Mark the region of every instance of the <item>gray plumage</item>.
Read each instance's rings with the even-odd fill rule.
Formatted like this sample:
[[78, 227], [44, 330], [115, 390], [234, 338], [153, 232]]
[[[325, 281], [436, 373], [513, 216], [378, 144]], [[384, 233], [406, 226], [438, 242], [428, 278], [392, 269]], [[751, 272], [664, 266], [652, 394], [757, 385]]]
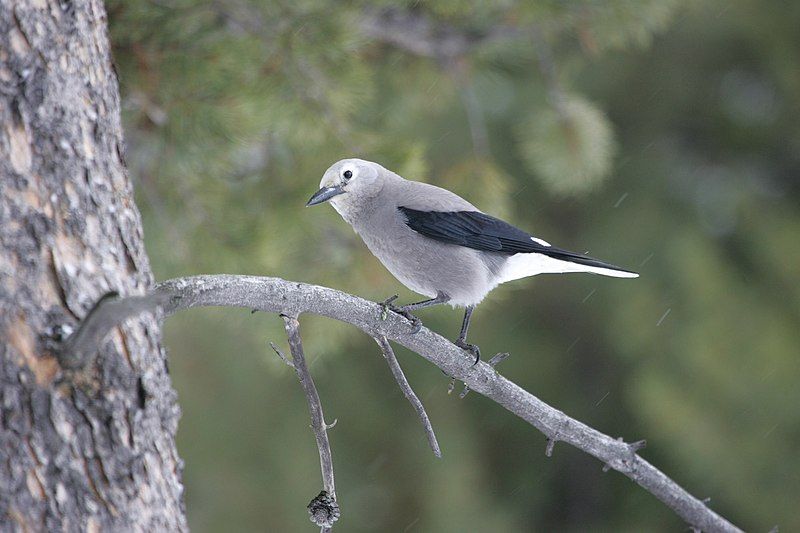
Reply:
[[307, 206], [329, 201], [345, 221], [349, 223], [371, 251], [398, 280], [411, 290], [436, 300], [394, 309], [406, 311], [438, 303], [468, 307], [459, 345], [470, 346], [464, 342], [472, 308], [500, 283], [542, 273], [588, 272], [617, 277], [637, 277], [636, 273], [578, 254], [557, 248], [504, 222], [482, 213], [472, 204], [450, 191], [428, 184], [407, 180], [375, 163], [358, 159], [345, 159], [334, 164], [325, 173], [320, 183], [320, 189], [309, 201]]

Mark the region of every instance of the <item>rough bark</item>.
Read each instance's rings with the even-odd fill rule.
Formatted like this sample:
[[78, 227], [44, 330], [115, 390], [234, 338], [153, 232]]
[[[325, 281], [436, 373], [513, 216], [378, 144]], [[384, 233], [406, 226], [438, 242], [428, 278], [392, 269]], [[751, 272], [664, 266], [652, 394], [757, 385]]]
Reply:
[[0, 0], [0, 531], [158, 531], [187, 529], [182, 501], [181, 466], [174, 440], [179, 412], [159, 340], [159, 326], [151, 314], [131, 318], [104, 341], [93, 364], [78, 373], [63, 369], [55, 356], [51, 336], [60, 324], [75, 325], [102, 294], [112, 290], [124, 295], [143, 294], [153, 281], [142, 243], [141, 224], [123, 162], [118, 87], [110, 56], [104, 8], [100, 0]]

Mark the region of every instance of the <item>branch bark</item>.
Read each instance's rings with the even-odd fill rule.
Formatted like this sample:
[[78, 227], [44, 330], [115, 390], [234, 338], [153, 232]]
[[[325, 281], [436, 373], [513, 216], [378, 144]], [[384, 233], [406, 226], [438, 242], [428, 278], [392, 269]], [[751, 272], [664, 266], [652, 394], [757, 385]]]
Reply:
[[405, 397], [409, 401], [419, 417], [424, 429], [431, 448], [437, 458], [441, 458], [442, 454], [430, 420], [423, 405], [411, 387], [401, 368], [392, 348], [385, 336], [374, 337], [382, 352], [388, 364], [393, 375]]
[[354, 325], [372, 337], [385, 337], [406, 347], [437, 366], [447, 374], [465, 383], [470, 389], [491, 399], [540, 430], [547, 438], [546, 451], [552, 451], [552, 445], [557, 441], [568, 443], [600, 460], [606, 467], [621, 472], [656, 497], [692, 526], [704, 531], [737, 532], [741, 530], [719, 515], [637, 454], [642, 442], [627, 443], [604, 434], [554, 408], [499, 374], [491, 365], [482, 362], [473, 366], [473, 359], [446, 339], [424, 327], [416, 334], [411, 334], [409, 322], [392, 312], [383, 321], [381, 305], [330, 288], [266, 277], [223, 275], [209, 275], [174, 279], [158, 284], [152, 293], [153, 297], [168, 296], [169, 300], [163, 309], [168, 315], [182, 309], [210, 306], [240, 307], [295, 316], [305, 312], [324, 316]]

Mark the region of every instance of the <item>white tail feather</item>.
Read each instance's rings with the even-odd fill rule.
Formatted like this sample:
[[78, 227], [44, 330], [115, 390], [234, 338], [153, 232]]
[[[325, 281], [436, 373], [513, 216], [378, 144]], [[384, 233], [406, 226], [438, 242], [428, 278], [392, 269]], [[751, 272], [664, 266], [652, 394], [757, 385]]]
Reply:
[[622, 278], [635, 278], [640, 276], [636, 273], [580, 264], [557, 259], [538, 253], [518, 253], [509, 258], [499, 273], [499, 284], [522, 278], [547, 273], [565, 273], [584, 272]]

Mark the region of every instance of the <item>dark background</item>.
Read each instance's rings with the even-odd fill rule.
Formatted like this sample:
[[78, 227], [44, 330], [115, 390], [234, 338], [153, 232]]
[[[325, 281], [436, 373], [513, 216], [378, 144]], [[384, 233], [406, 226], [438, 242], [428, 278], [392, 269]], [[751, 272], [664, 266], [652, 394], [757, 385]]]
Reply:
[[[642, 272], [636, 281], [585, 275], [545, 276], [499, 287], [476, 311], [470, 338], [486, 352], [511, 351], [500, 372], [559, 409], [612, 436], [649, 440], [642, 455], [745, 530], [800, 530], [800, 416], [800, 208], [800, 2], [724, 1], [483, 2], [476, 0], [392, 3], [277, 1], [111, 0], [107, 5], [124, 100], [128, 158], [144, 217], [148, 249], [158, 278], [220, 272], [266, 275], [323, 284], [378, 301], [398, 291], [403, 302], [417, 298], [390, 276], [330, 207], [303, 208], [325, 169], [341, 157], [359, 156], [379, 162], [408, 178], [441, 185], [546, 240]], [[434, 459], [415, 415], [399, 391], [373, 341], [350, 326], [314, 317], [302, 317], [304, 340], [328, 419], [339, 419], [331, 434], [343, 531], [682, 531], [685, 525], [653, 497], [616, 472], [603, 473], [599, 462], [561, 443], [547, 459], [544, 436], [477, 393], [459, 401], [440, 371], [401, 348], [397, 355], [432, 418], [445, 457]], [[303, 507], [321, 486], [318, 459], [304, 398], [295, 376], [268, 348], [268, 339], [286, 345], [279, 317], [240, 310], [196, 310], [169, 319], [164, 337], [184, 414], [179, 433], [189, 518], [194, 531], [312, 531]], [[458, 34], [471, 44], [455, 55], [428, 57], [393, 43], [399, 30], [370, 31], [390, 6], [416, 30], [433, 27], [429, 39]], [[429, 327], [453, 339], [460, 328], [461, 313], [446, 307], [419, 313]]]

